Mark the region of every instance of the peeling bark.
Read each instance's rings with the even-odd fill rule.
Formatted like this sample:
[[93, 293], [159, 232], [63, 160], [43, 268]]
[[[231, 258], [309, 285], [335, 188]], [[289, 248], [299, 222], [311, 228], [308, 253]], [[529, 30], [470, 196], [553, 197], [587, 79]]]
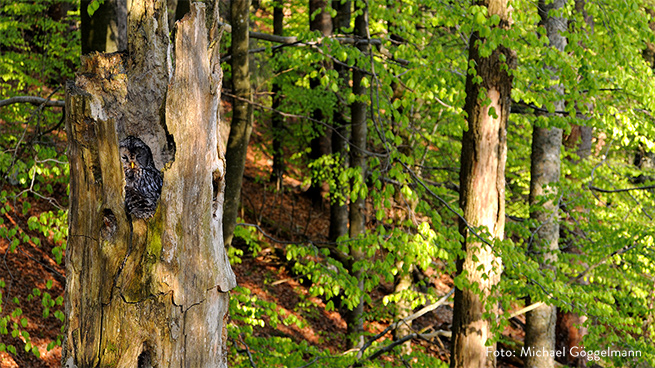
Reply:
[[[472, 73], [467, 74], [465, 110], [468, 118], [468, 130], [463, 134], [462, 144], [460, 182], [460, 204], [464, 218], [470, 226], [484, 229], [492, 239], [503, 239], [505, 222], [505, 167], [507, 152], [506, 125], [509, 114], [512, 80], [508, 70], [514, 66], [516, 55], [510, 50], [501, 45], [487, 58], [479, 56], [478, 46], [483, 40], [476, 31], [470, 39], [469, 59], [476, 67], [477, 76], [481, 77], [481, 82], [477, 84]], [[467, 226], [462, 222], [459, 229], [464, 238], [463, 249], [465, 256], [457, 261], [457, 277], [462, 277], [465, 287], [455, 289], [452, 350], [450, 366], [454, 368], [495, 367], [495, 354], [487, 354], [488, 349], [494, 351], [496, 345], [486, 346], [487, 340], [491, 338], [491, 328], [495, 321], [483, 317], [486, 301], [491, 294], [493, 286], [499, 282], [502, 271], [502, 259], [491, 247], [470, 235]], [[477, 3], [488, 8], [488, 16], [500, 15], [499, 27], [509, 28], [511, 10], [506, 0], [485, 0]]]
[[[225, 164], [218, 143], [218, 132], [221, 73], [216, 43], [219, 39], [218, 27], [207, 32], [204, 4], [193, 3], [190, 14], [177, 24], [175, 43], [170, 46], [165, 0], [133, 2], [129, 17], [128, 54], [93, 54], [83, 57], [82, 66], [74, 82], [67, 85], [66, 122], [69, 142], [68, 151], [71, 171], [69, 225], [69, 241], [66, 255], [67, 279], [65, 299], [67, 321], [62, 361], [64, 367], [146, 367], [226, 367], [225, 328], [228, 304], [228, 291], [236, 285], [223, 244], [222, 228]], [[157, 210], [151, 219], [130, 219], [125, 211], [124, 174], [118, 151], [118, 141], [130, 135], [139, 137], [151, 148], [156, 168], [162, 170], [164, 183]]]

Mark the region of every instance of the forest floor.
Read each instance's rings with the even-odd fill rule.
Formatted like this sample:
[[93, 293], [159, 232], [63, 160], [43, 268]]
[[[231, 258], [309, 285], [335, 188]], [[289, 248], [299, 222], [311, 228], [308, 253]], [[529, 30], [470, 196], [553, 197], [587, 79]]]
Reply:
[[[262, 246], [258, 254], [252, 254], [238, 237], [233, 245], [244, 250], [241, 263], [232, 265], [239, 285], [247, 288], [260, 299], [276, 303], [280, 317], [293, 315], [307, 322], [303, 328], [280, 323], [275, 328], [268, 326], [255, 328], [255, 336], [285, 336], [297, 342], [305, 341], [318, 348], [338, 354], [347, 350], [346, 323], [338, 311], [326, 311], [326, 300], [310, 296], [308, 282], [292, 272], [292, 264], [286, 259], [283, 241], [313, 242], [326, 240], [329, 224], [329, 212], [327, 200], [318, 209], [304, 194], [303, 183], [293, 177], [301, 177], [298, 172], [302, 168], [290, 168], [281, 191], [276, 191], [268, 181], [272, 159], [258, 147], [264, 147], [264, 139], [255, 133], [248, 156], [243, 188], [243, 210], [241, 216], [244, 222], [256, 225], [270, 237], [260, 236]], [[0, 351], [0, 367], [7, 368], [21, 367], [50, 368], [61, 367], [61, 346], [48, 351], [47, 346], [61, 334], [62, 323], [55, 317], [55, 310], [63, 311], [61, 304], [50, 310], [49, 316], [44, 318], [41, 302], [42, 296], [34, 296], [34, 288], [47, 291], [53, 299], [63, 297], [65, 282], [65, 269], [63, 264], [57, 264], [52, 253], [54, 245], [52, 237], [28, 231], [27, 235], [41, 239], [41, 245], [30, 242], [21, 243], [13, 253], [9, 251], [10, 243], [5, 239], [0, 239], [0, 280], [4, 280], [6, 285], [2, 292], [1, 316], [20, 308], [22, 315], [11, 319], [18, 324], [23, 316], [28, 321], [25, 330], [40, 353], [40, 358], [24, 350], [24, 337], [14, 337], [10, 335], [0, 335], [0, 343], [14, 346], [19, 350], [16, 355]], [[452, 301], [415, 320], [413, 326], [417, 330], [428, 328], [449, 331], [452, 319]], [[27, 221], [29, 217], [53, 208], [45, 201], [35, 203], [31, 198], [32, 207], [25, 215], [19, 210], [12, 210], [0, 215], [3, 225], [11, 228], [16, 225], [23, 229], [28, 229]], [[413, 345], [444, 361], [449, 359], [449, 338], [437, 337], [431, 342], [415, 339]], [[453, 286], [451, 275], [438, 272], [426, 273], [426, 286], [435, 288], [440, 295], [446, 294]], [[381, 332], [393, 321], [385, 316], [365, 322], [365, 330], [372, 335]], [[370, 294], [373, 301], [378, 301], [393, 290], [393, 284], [383, 283]], [[522, 330], [511, 326], [505, 333], [512, 340], [522, 340]], [[500, 360], [501, 367], [519, 367], [521, 362]], [[380, 359], [389, 361], [395, 359], [393, 354], [385, 354]], [[60, 190], [58, 201], [64, 203], [65, 190]], [[21, 209], [20, 198], [14, 207]]]

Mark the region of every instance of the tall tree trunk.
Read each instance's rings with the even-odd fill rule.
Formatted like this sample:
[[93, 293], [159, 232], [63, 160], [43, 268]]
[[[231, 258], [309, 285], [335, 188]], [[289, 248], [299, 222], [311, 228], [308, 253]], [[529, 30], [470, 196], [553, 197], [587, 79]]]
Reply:
[[[277, 190], [281, 190], [284, 172], [284, 158], [282, 148], [282, 137], [284, 136], [283, 119], [282, 115], [278, 114], [274, 111], [271, 118], [273, 135], [272, 139], [273, 159], [272, 172], [269, 180], [275, 184]], [[274, 34], [280, 36], [284, 36], [283, 28], [284, 14], [282, 4], [275, 2], [273, 13]], [[272, 108], [277, 111], [281, 105], [282, 95], [281, 86], [278, 82], [274, 82], [272, 88]], [[278, 55], [282, 50], [276, 49], [273, 55]], [[277, 69], [276, 74], [281, 73], [282, 69]]]
[[[507, 48], [500, 46], [487, 58], [479, 56], [478, 45], [481, 39], [478, 33], [474, 31], [469, 42], [469, 63], [476, 65], [477, 76], [482, 79], [478, 84], [471, 73], [467, 74], [465, 111], [468, 118], [468, 130], [463, 134], [462, 144], [460, 182], [460, 204], [465, 219], [470, 226], [483, 229], [489, 233], [491, 239], [503, 239], [505, 220], [505, 165], [507, 153], [506, 124], [509, 113], [512, 78], [508, 71], [515, 63], [515, 55]], [[486, 343], [490, 336], [491, 325], [496, 321], [483, 318], [485, 300], [490, 296], [492, 287], [499, 282], [502, 269], [502, 260], [489, 246], [473, 236], [463, 222], [459, 226], [464, 239], [463, 248], [465, 256], [457, 261], [458, 277], [463, 278], [464, 287], [456, 289], [453, 322], [451, 367], [473, 368], [495, 366], [495, 355], [487, 353]], [[497, 15], [501, 18], [498, 27], [509, 29], [510, 11], [507, 0], [484, 0], [477, 3], [488, 8], [488, 16]], [[489, 346], [490, 350], [495, 350], [495, 346]]]
[[[66, 118], [71, 175], [70, 184], [69, 239], [66, 255], [67, 278], [65, 299], [66, 329], [61, 361], [67, 367], [226, 367], [226, 330], [229, 290], [237, 284], [228, 262], [221, 233], [224, 165], [217, 147], [218, 111], [221, 87], [220, 53], [214, 44], [219, 34], [216, 24], [207, 32], [204, 4], [193, 4], [191, 16], [179, 23], [174, 44], [174, 55], [169, 54], [169, 38], [165, 0], [134, 2], [129, 15], [129, 54], [94, 54], [83, 58], [81, 70], [74, 82], [67, 85]], [[150, 147], [156, 170], [163, 170], [163, 187], [154, 216], [146, 219], [130, 217], [125, 208], [125, 175], [119, 152], [119, 142], [129, 136], [137, 136]]]
[[82, 54], [86, 54], [93, 51], [104, 52], [126, 51], [127, 47], [127, 0], [106, 0], [98, 8], [91, 18], [86, 10], [92, 0], [81, 0], [81, 42]]
[[[348, 124], [345, 117], [347, 113], [347, 106], [341, 105], [335, 111], [333, 117], [333, 122], [334, 130], [331, 143], [332, 152], [339, 160], [340, 168], [345, 170], [348, 166], [347, 142], [348, 132]], [[348, 233], [348, 205], [338, 199], [331, 199], [330, 210], [330, 217], [329, 240], [334, 241]], [[332, 0], [332, 8], [336, 10], [336, 15], [333, 21], [334, 28], [339, 32], [344, 29], [349, 27], [350, 22], [352, 5], [350, 1]], [[340, 64], [335, 64], [334, 67], [339, 74], [343, 88], [349, 85], [350, 78], [349, 71]], [[347, 188], [338, 186], [333, 190], [339, 192], [344, 199], [347, 198]]]
[[[573, 348], [582, 348], [582, 341], [583, 337], [586, 333], [586, 328], [582, 326], [587, 317], [573, 312], [558, 311], [555, 331], [556, 339], [556, 349], [561, 350], [565, 352], [563, 357], [558, 357], [558, 361], [569, 366], [582, 367], [586, 366], [587, 360], [583, 357], [570, 355]], [[587, 158], [591, 153], [593, 133], [592, 127], [581, 125], [572, 125], [571, 132], [565, 140], [565, 145], [567, 149], [575, 151], [579, 158], [573, 161], [576, 163]], [[583, 15], [586, 27], [589, 32], [593, 32], [594, 25], [592, 17], [588, 15], [585, 9], [586, 0], [575, 0], [575, 11]], [[582, 254], [582, 251], [574, 238], [570, 246], [563, 250], [568, 253]], [[592, 111], [593, 107], [593, 103], [589, 102], [587, 105], [588, 110]], [[584, 27], [573, 24], [573, 27], [580, 29]], [[582, 280], [581, 284], [588, 281]], [[584, 46], [581, 41], [581, 46]]]
[[[367, 102], [356, 101], [351, 106], [352, 143], [351, 154], [351, 165], [359, 171], [359, 178], [353, 179], [366, 186], [367, 158], [364, 152], [367, 146]], [[349, 231], [350, 238], [356, 238], [365, 234], [366, 230], [366, 198], [359, 192], [356, 198], [351, 198], [350, 205], [349, 222], [350, 226]], [[363, 299], [360, 299], [358, 305], [347, 314], [348, 333], [351, 338], [352, 347], [363, 345]], [[364, 4], [362, 10], [355, 19], [355, 27], [354, 32], [356, 37], [364, 39], [368, 38], [368, 7]], [[353, 69], [352, 93], [359, 98], [366, 95], [367, 89], [362, 83], [364, 75], [359, 69]], [[351, 253], [354, 263], [365, 259], [365, 252], [355, 242]], [[354, 270], [354, 275], [359, 281], [360, 290], [364, 290], [362, 269]], [[364, 43], [357, 46], [364, 57], [369, 51], [369, 45]]]
[[[588, 126], [572, 124], [570, 133], [565, 137], [564, 142], [565, 146], [570, 150], [574, 150], [578, 157], [578, 158], [575, 162], [586, 159], [591, 153], [593, 134], [593, 128]], [[593, 32], [594, 26], [593, 17], [587, 14], [585, 7], [585, 0], [575, 0], [575, 12], [582, 14], [588, 30], [589, 32]], [[590, 111], [593, 107], [593, 103], [588, 103], [587, 106]], [[572, 27], [576, 28], [574, 23]]]
[[[416, 267], [410, 264], [405, 272], [405, 261], [401, 259], [396, 261], [396, 267], [399, 271], [394, 280], [394, 293], [398, 294], [411, 289], [413, 286], [413, 279], [412, 274]], [[412, 311], [411, 303], [406, 298], [401, 298], [394, 304], [394, 318], [396, 321], [404, 319], [411, 315]], [[412, 327], [411, 322], [399, 324], [392, 332], [394, 340], [398, 340], [412, 333]], [[392, 82], [391, 87], [393, 93], [391, 98], [392, 102], [396, 100], [402, 100], [404, 96], [404, 88], [400, 83]], [[392, 40], [399, 40], [400, 38], [396, 35], [397, 27], [396, 23], [394, 19], [387, 20], [387, 32]], [[407, 340], [400, 348], [400, 355], [406, 355], [411, 354], [412, 350], [412, 340]], [[400, 12], [401, 3], [394, 0], [386, 0], [386, 8]], [[413, 201], [407, 204], [409, 210], [402, 220], [404, 222], [411, 218], [411, 211], [415, 210], [417, 202]], [[414, 149], [411, 144], [405, 144], [404, 147], [399, 147], [399, 151], [406, 155], [411, 156]], [[396, 188], [397, 198], [395, 199], [401, 201], [405, 200], [400, 196], [400, 188]], [[421, 169], [423, 162], [416, 169], [417, 176], [422, 177]], [[397, 110], [402, 116], [404, 109], [400, 105]], [[397, 126], [403, 125], [393, 120], [391, 126]]]
[[[558, 259], [559, 243], [559, 203], [555, 186], [559, 180], [561, 160], [560, 155], [563, 131], [559, 128], [545, 128], [534, 126], [533, 131], [531, 162], [531, 176], [529, 201], [531, 210], [530, 217], [536, 220], [539, 227], [534, 238], [533, 243], [529, 245], [528, 251], [532, 257], [536, 259], [542, 269], [555, 271], [554, 266]], [[525, 347], [531, 351], [555, 351], [555, 332], [557, 309], [552, 305], [544, 304], [526, 314]], [[546, 4], [546, 0], [540, 0], [538, 6], [542, 25], [546, 28], [547, 34], [551, 47], [563, 52], [568, 42], [562, 32], [566, 31], [566, 20], [561, 17], [556, 17], [548, 12], [561, 10], [565, 5], [567, 0], [559, 0]], [[525, 366], [529, 368], [547, 368], [554, 367], [554, 356], [547, 354], [535, 354], [529, 353], [524, 358]], [[555, 111], [561, 111], [565, 110], [565, 100], [554, 101]], [[563, 95], [563, 88], [560, 84], [555, 87], [558, 94]], [[549, 197], [540, 207], [544, 197]], [[556, 69], [546, 66], [557, 74]]]
[[248, 145], [252, 129], [252, 107], [247, 101], [251, 100], [249, 61], [248, 51], [249, 47], [249, 22], [250, 0], [231, 1], [231, 18], [232, 32], [231, 59], [233, 92], [237, 98], [233, 101], [233, 114], [227, 146], [226, 161], [227, 169], [226, 173], [225, 212], [223, 225], [225, 244], [228, 248], [231, 245], [240, 203], [242, 182]]
[[[318, 31], [325, 37], [332, 35], [333, 28], [332, 21], [328, 7], [328, 0], [309, 0], [310, 26], [310, 31]], [[322, 125], [314, 124], [314, 129], [317, 134], [310, 142], [310, 150], [309, 159], [313, 162], [330, 153], [331, 148], [330, 141], [330, 131], [326, 130]], [[312, 177], [311, 185], [307, 193], [315, 207], [321, 208], [323, 203], [323, 183], [315, 177]], [[319, 121], [324, 121], [325, 117], [320, 109], [315, 109], [311, 114], [312, 118]], [[320, 88], [320, 82], [318, 78], [313, 78], [310, 82], [310, 87], [312, 90]]]

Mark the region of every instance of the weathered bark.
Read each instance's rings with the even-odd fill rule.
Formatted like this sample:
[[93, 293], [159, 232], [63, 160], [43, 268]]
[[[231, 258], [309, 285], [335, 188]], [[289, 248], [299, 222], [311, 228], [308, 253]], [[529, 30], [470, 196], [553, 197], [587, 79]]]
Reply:
[[231, 49], [231, 59], [233, 92], [237, 98], [233, 102], [233, 113], [227, 148], [226, 158], [227, 170], [226, 174], [225, 211], [223, 226], [226, 248], [231, 245], [240, 203], [242, 182], [245, 165], [247, 150], [252, 130], [252, 107], [247, 101], [251, 100], [249, 61], [248, 51], [249, 47], [249, 22], [250, 0], [231, 1], [232, 44]]
[[[476, 66], [477, 76], [481, 77], [481, 83], [476, 83], [471, 73], [467, 74], [465, 111], [468, 119], [468, 130], [463, 134], [462, 144], [460, 182], [460, 203], [464, 218], [470, 226], [480, 228], [489, 233], [491, 240], [504, 238], [505, 212], [505, 165], [507, 153], [506, 124], [509, 113], [512, 78], [508, 71], [515, 63], [515, 54], [501, 45], [487, 58], [479, 56], [478, 42], [483, 41], [475, 31], [470, 38], [469, 59]], [[486, 343], [490, 336], [491, 325], [496, 321], [483, 318], [487, 298], [491, 295], [492, 287], [499, 282], [502, 269], [502, 260], [490, 247], [471, 234], [462, 221], [459, 228], [464, 238], [463, 246], [464, 258], [457, 259], [457, 272], [464, 284], [463, 288], [457, 288], [455, 293], [452, 342], [451, 367], [473, 368], [495, 366], [495, 355], [487, 353]], [[510, 11], [507, 0], [484, 0], [477, 4], [487, 7], [489, 16], [497, 15], [501, 18], [498, 27], [509, 28]], [[492, 344], [489, 350], [496, 350]], [[506, 61], [502, 61], [501, 54]]]
[[[191, 0], [167, 0], [168, 17], [169, 25], [169, 29], [173, 29], [175, 22], [182, 19], [190, 10]], [[211, 11], [211, 9], [207, 9], [209, 14]], [[131, 0], [129, 1], [135, 1]]]
[[[533, 242], [528, 248], [528, 252], [539, 264], [541, 269], [555, 271], [554, 265], [558, 258], [559, 244], [559, 205], [555, 186], [559, 180], [561, 162], [562, 128], [545, 128], [534, 126], [533, 131], [531, 162], [531, 176], [529, 202], [531, 210], [530, 217], [536, 220], [539, 227], [536, 232]], [[544, 304], [526, 314], [525, 347], [534, 351], [555, 351], [555, 330], [557, 311], [554, 305]], [[566, 19], [548, 13], [560, 11], [566, 5], [566, 0], [556, 0], [547, 4], [545, 0], [540, 0], [538, 6], [542, 24], [545, 28], [551, 47], [563, 52], [568, 42], [562, 33], [566, 30]], [[525, 366], [531, 368], [545, 368], [554, 367], [554, 356], [547, 354], [527, 354], [524, 358]], [[555, 111], [565, 110], [565, 100], [554, 101]], [[561, 95], [564, 95], [562, 85], [557, 85], [553, 88]], [[556, 73], [556, 69], [548, 67]]]
[[[94, 54], [83, 57], [81, 70], [74, 82], [67, 86], [66, 121], [69, 144], [68, 151], [71, 170], [68, 248], [66, 254], [67, 279], [65, 301], [67, 322], [61, 363], [66, 367], [226, 367], [226, 324], [229, 290], [237, 284], [223, 247], [221, 225], [225, 165], [217, 148], [218, 112], [221, 79], [220, 56], [212, 41], [218, 41], [217, 27], [207, 34], [204, 5], [194, 4], [190, 15], [179, 23], [174, 48], [175, 66], [171, 62], [165, 1], [135, 1], [129, 15], [129, 54]], [[130, 219], [125, 210], [125, 179], [118, 148], [119, 141], [128, 136], [137, 136], [151, 148], [156, 169], [163, 170], [163, 187], [156, 213], [149, 219]]]
[[[347, 106], [341, 105], [336, 109], [333, 115], [334, 132], [332, 135], [331, 146], [333, 155], [339, 158], [340, 170], [345, 170], [348, 166], [347, 140], [348, 134], [348, 124], [345, 117], [347, 113]], [[330, 218], [329, 239], [334, 242], [340, 237], [348, 234], [348, 226], [349, 216], [347, 203], [332, 199], [330, 205]], [[339, 32], [340, 30], [348, 27], [350, 23], [351, 6], [351, 2], [347, 1], [343, 3], [339, 0], [332, 0], [332, 8], [336, 10], [336, 15], [333, 21], [334, 28]], [[345, 88], [348, 86], [350, 79], [349, 71], [341, 65], [335, 63], [334, 68], [339, 74], [341, 81], [341, 85]], [[347, 188], [338, 185], [332, 192], [339, 192], [343, 198], [347, 198]]]
[[[332, 20], [328, 8], [328, 0], [309, 0], [310, 26], [310, 31], [319, 31], [321, 35], [327, 37], [331, 35], [333, 30]], [[310, 147], [309, 160], [313, 162], [330, 153], [331, 147], [330, 139], [331, 131], [325, 129], [322, 125], [314, 123], [314, 129], [317, 135], [310, 141]], [[313, 176], [312, 178], [311, 185], [306, 194], [312, 201], [315, 208], [322, 208], [323, 204], [323, 192], [327, 192], [327, 188], [322, 181]], [[324, 121], [325, 117], [321, 109], [317, 108], [311, 114], [312, 118], [319, 121]], [[320, 82], [318, 78], [314, 78], [310, 80], [310, 88], [313, 90], [320, 88]], [[331, 67], [326, 63], [326, 67]]]
[[[276, 190], [280, 190], [283, 184], [284, 166], [284, 159], [282, 147], [283, 127], [284, 118], [275, 112], [279, 109], [282, 99], [282, 91], [280, 83], [274, 82], [272, 88], [272, 108], [275, 110], [272, 115], [272, 127], [273, 135], [272, 139], [273, 159], [272, 171], [270, 178], [270, 182], [275, 183]], [[280, 36], [284, 36], [283, 24], [284, 18], [283, 6], [279, 3], [275, 3], [273, 13], [274, 35]], [[283, 50], [279, 49], [274, 49], [274, 55], [278, 55]], [[276, 72], [277, 75], [283, 71], [279, 69]]]
[[94, 51], [103, 52], [108, 52], [125, 51], [127, 48], [127, 0], [107, 0], [102, 3], [91, 18], [86, 10], [92, 0], [81, 0], [81, 40], [82, 54], [86, 54]]
[[[367, 102], [357, 101], [351, 105], [351, 121], [352, 147], [350, 153], [351, 165], [359, 170], [359, 178], [353, 180], [359, 181], [362, 185], [366, 185], [367, 158], [364, 152], [367, 146]], [[366, 233], [366, 198], [359, 193], [356, 198], [351, 198], [350, 204], [349, 221], [350, 226], [349, 231], [350, 238], [356, 238]], [[358, 304], [347, 316], [348, 332], [350, 338], [351, 347], [358, 347], [363, 345], [363, 298]], [[365, 4], [362, 11], [355, 19], [355, 36], [366, 39], [368, 35], [368, 9]], [[352, 92], [359, 98], [366, 95], [367, 89], [362, 83], [364, 75], [359, 69], [353, 69], [353, 75]], [[351, 252], [353, 263], [366, 259], [364, 250], [355, 245]], [[363, 292], [364, 288], [362, 269], [353, 271], [354, 276], [359, 280], [359, 287]], [[361, 44], [357, 46], [364, 56], [368, 53], [370, 46], [366, 44]]]

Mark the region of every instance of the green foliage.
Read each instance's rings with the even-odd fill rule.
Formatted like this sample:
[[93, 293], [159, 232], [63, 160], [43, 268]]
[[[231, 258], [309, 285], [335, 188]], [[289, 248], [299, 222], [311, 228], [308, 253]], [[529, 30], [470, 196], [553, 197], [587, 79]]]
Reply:
[[93, 15], [104, 2], [104, 0], [91, 0], [88, 5], [86, 11], [87, 11], [89, 16], [92, 17]]
[[[63, 118], [61, 109], [23, 104], [13, 104], [0, 108], [0, 236], [9, 246], [6, 258], [25, 251], [24, 247], [46, 247], [56, 263], [62, 264], [67, 238], [67, 203], [69, 168], [64, 151]], [[63, 83], [72, 77], [79, 62], [79, 13], [77, 0], [62, 1], [4, 2], [0, 7], [0, 93], [3, 99], [19, 95], [40, 96], [55, 100], [63, 98]], [[47, 292], [53, 287], [52, 280], [37, 280], [31, 292], [22, 303], [16, 293], [17, 274], [15, 270], [6, 269], [10, 278], [0, 281], [0, 335], [23, 340], [6, 340], [0, 347], [1, 351], [18, 354], [21, 349], [38, 357], [40, 353], [28, 331], [42, 325], [49, 318], [53, 318], [63, 327], [63, 298]], [[34, 320], [22, 312], [28, 309], [32, 311], [42, 309], [42, 320]], [[47, 346], [48, 350], [60, 345], [62, 340], [61, 335]], [[64, 203], [58, 202], [58, 198], [64, 198]]]
[[[487, 15], [487, 8], [467, 2], [447, 3], [426, 0], [404, 1], [400, 7], [387, 3], [369, 2], [371, 37], [382, 39], [382, 46], [374, 49], [372, 57], [347, 44], [326, 40], [313, 47], [282, 48], [282, 52], [261, 54], [260, 61], [279, 73], [257, 86], [259, 90], [273, 80], [282, 87], [282, 112], [307, 117], [320, 110], [324, 124], [287, 120], [283, 134], [265, 129], [264, 137], [281, 136], [283, 146], [293, 153], [287, 163], [309, 169], [297, 178], [300, 182], [321, 181], [329, 185], [331, 203], [344, 203], [364, 196], [371, 209], [367, 234], [354, 239], [340, 238], [333, 247], [348, 259], [354, 250], [365, 250], [368, 260], [348, 265], [339, 262], [332, 248], [305, 242], [285, 247], [288, 260], [295, 262], [294, 271], [310, 283], [310, 295], [341, 299], [350, 308], [363, 296], [372, 317], [384, 305], [406, 301], [414, 308], [433, 301], [439, 295], [414, 288], [372, 299], [369, 294], [383, 282], [388, 283], [414, 265], [423, 271], [433, 268], [436, 260], [442, 263], [439, 272], [453, 273], [456, 256], [461, 252], [456, 209], [461, 135], [466, 126], [464, 81], [468, 73], [481, 83], [476, 64], [467, 60], [468, 36], [477, 31], [479, 52], [484, 58], [502, 45], [516, 52], [517, 57], [512, 94], [513, 103], [525, 107], [526, 112], [509, 116], [506, 199], [506, 240], [493, 242], [493, 249], [503, 260], [503, 277], [488, 305], [501, 304], [506, 313], [495, 330], [502, 331], [511, 310], [528, 294], [534, 301], [544, 301], [586, 315], [589, 332], [584, 345], [598, 350], [608, 346], [642, 350], [646, 361], [652, 361], [651, 325], [643, 325], [651, 316], [652, 255], [648, 247], [652, 242], [651, 217], [655, 215], [652, 190], [603, 193], [589, 188], [615, 189], [634, 187], [636, 178], [653, 178], [653, 172], [632, 165], [634, 151], [652, 152], [654, 145], [653, 102], [655, 79], [642, 54], [646, 45], [655, 43], [648, 3], [612, 1], [601, 4], [587, 4], [585, 10], [594, 22], [593, 31], [571, 2], [556, 14], [571, 21], [563, 35], [569, 40], [564, 52], [551, 48], [534, 2], [513, 2], [513, 26], [508, 30], [497, 28], [501, 18]], [[573, 125], [593, 126], [595, 139], [590, 158], [580, 161], [572, 148], [576, 142], [568, 142], [562, 154], [562, 174], [556, 199], [561, 199], [562, 252], [552, 271], [544, 272], [527, 252], [539, 224], [529, 219], [530, 145], [533, 127], [560, 127], [569, 135]], [[329, 129], [335, 110], [348, 118], [348, 105], [358, 100], [344, 80], [328, 65], [337, 61], [367, 71], [366, 84], [372, 91], [359, 99], [369, 107], [368, 178], [362, 182], [356, 169], [347, 167], [345, 158], [332, 155], [309, 162], [307, 142]], [[308, 43], [317, 40], [307, 29], [307, 12], [294, 12], [285, 19], [285, 33]], [[265, 30], [273, 26], [267, 12], [255, 22]], [[359, 291], [353, 274], [363, 270], [364, 294]], [[555, 113], [556, 102], [564, 98], [564, 110]], [[293, 9], [307, 5], [291, 1]], [[475, 229], [486, 239], [490, 239], [483, 229]], [[583, 272], [585, 283], [575, 281]], [[553, 85], [562, 85], [563, 96]], [[489, 108], [491, 117], [500, 112]]]
[[[511, 114], [507, 127], [506, 210], [508, 217], [505, 240], [493, 240], [493, 251], [502, 258], [502, 281], [487, 302], [489, 316], [499, 303], [505, 314], [498, 319], [496, 340], [508, 321], [508, 315], [527, 297], [587, 316], [585, 346], [591, 349], [613, 348], [642, 351], [644, 361], [655, 364], [652, 285], [655, 272], [652, 222], [655, 206], [652, 190], [615, 191], [653, 184], [654, 168], [634, 166], [634, 153], [652, 154], [655, 148], [655, 79], [643, 51], [655, 43], [651, 5], [644, 2], [607, 1], [587, 4], [585, 10], [594, 22], [593, 31], [571, 2], [557, 14], [571, 21], [563, 36], [569, 41], [564, 52], [551, 48], [534, 2], [514, 0], [513, 25], [508, 31], [497, 27], [501, 19], [475, 3], [426, 0], [368, 1], [370, 35], [382, 43], [365, 56], [356, 46], [310, 32], [307, 1], [294, 0], [283, 3], [292, 10], [285, 18], [285, 35], [298, 37], [300, 47], [286, 46], [255, 53], [254, 96], [264, 105], [271, 104], [268, 93], [273, 82], [280, 86], [283, 99], [279, 109], [287, 115], [281, 131], [272, 131], [268, 123], [274, 111], [256, 110], [261, 150], [272, 154], [271, 138], [280, 137], [289, 167], [299, 168], [286, 174], [301, 183], [324, 182], [330, 188], [329, 201], [335, 205], [365, 197], [369, 211], [366, 234], [333, 242], [307, 239], [283, 247], [290, 269], [310, 291], [292, 312], [264, 299], [255, 287], [234, 289], [229, 307], [233, 322], [229, 327], [232, 365], [248, 367], [247, 345], [257, 366], [302, 366], [313, 361], [315, 366], [349, 366], [356, 361], [354, 354], [340, 355], [288, 337], [261, 337], [260, 330], [282, 326], [306, 327], [310, 298], [321, 298], [329, 309], [353, 309], [362, 298], [366, 302], [367, 320], [394, 320], [393, 307], [405, 304], [415, 309], [439, 299], [434, 287], [418, 283], [405, 290], [375, 294], [411, 271], [453, 274], [461, 246], [457, 208], [462, 133], [467, 126], [467, 117], [462, 112], [466, 98], [465, 79], [469, 74], [475, 83], [483, 82], [476, 63], [467, 59], [471, 33], [476, 33], [480, 56], [489, 56], [502, 45], [516, 52], [517, 64], [513, 74], [512, 103], [526, 111]], [[0, 109], [0, 236], [8, 245], [8, 256], [22, 251], [24, 246], [48, 247], [56, 263], [62, 263], [67, 241], [67, 205], [54, 199], [67, 197], [69, 170], [63, 147], [62, 110], [14, 103]], [[0, 94], [5, 98], [26, 94], [63, 100], [62, 85], [73, 73], [79, 59], [78, 23], [81, 10], [93, 14], [104, 0], [93, 0], [85, 10], [72, 0], [59, 1], [9, 2], [0, 6]], [[555, 200], [560, 198], [561, 252], [552, 270], [544, 271], [528, 252], [539, 224], [529, 219], [530, 145], [533, 127], [560, 127], [569, 135], [575, 125], [593, 126], [595, 140], [590, 157], [580, 161], [570, 142], [562, 154], [562, 174]], [[51, 280], [35, 286], [25, 302], [10, 293], [11, 279], [0, 280], [0, 335], [22, 339], [23, 346], [0, 342], [0, 350], [16, 354], [21, 348], [39, 355], [27, 330], [32, 322], [23, 313], [40, 300], [43, 318], [63, 319], [61, 297], [53, 297]], [[348, 167], [349, 146], [344, 155], [330, 155], [311, 161], [308, 142], [320, 135], [333, 133], [334, 116], [350, 121], [349, 105], [361, 101], [367, 105], [367, 177], [362, 179], [358, 168]], [[232, 264], [262, 254], [267, 245], [256, 227], [238, 226], [234, 234], [247, 246], [227, 250]], [[365, 71], [366, 96], [355, 96], [350, 89], [350, 75], [344, 79], [333, 65], [339, 64]], [[252, 14], [254, 30], [268, 32], [272, 29], [271, 1], [261, 1], [261, 11]], [[411, 366], [439, 367], [445, 364], [416, 347]], [[363, 366], [400, 366], [398, 358], [392, 362], [376, 360]], [[634, 361], [615, 357], [602, 364], [631, 365]], [[55, 4], [69, 7], [64, 16], [52, 16]], [[461, 278], [454, 278], [455, 286], [478, 289]], [[343, 36], [349, 36], [360, 8], [355, 11]], [[366, 259], [352, 262], [352, 253], [363, 251]], [[390, 342], [377, 340], [370, 349], [378, 349]], [[226, 33], [221, 49], [227, 51], [230, 41]], [[485, 229], [475, 229], [485, 239], [492, 242]], [[564, 99], [564, 111], [554, 111], [560, 99]], [[226, 78], [230, 77], [229, 63], [224, 64]], [[59, 337], [48, 349], [62, 343]], [[298, 117], [311, 116], [321, 123]], [[490, 117], [500, 113], [490, 107]]]

